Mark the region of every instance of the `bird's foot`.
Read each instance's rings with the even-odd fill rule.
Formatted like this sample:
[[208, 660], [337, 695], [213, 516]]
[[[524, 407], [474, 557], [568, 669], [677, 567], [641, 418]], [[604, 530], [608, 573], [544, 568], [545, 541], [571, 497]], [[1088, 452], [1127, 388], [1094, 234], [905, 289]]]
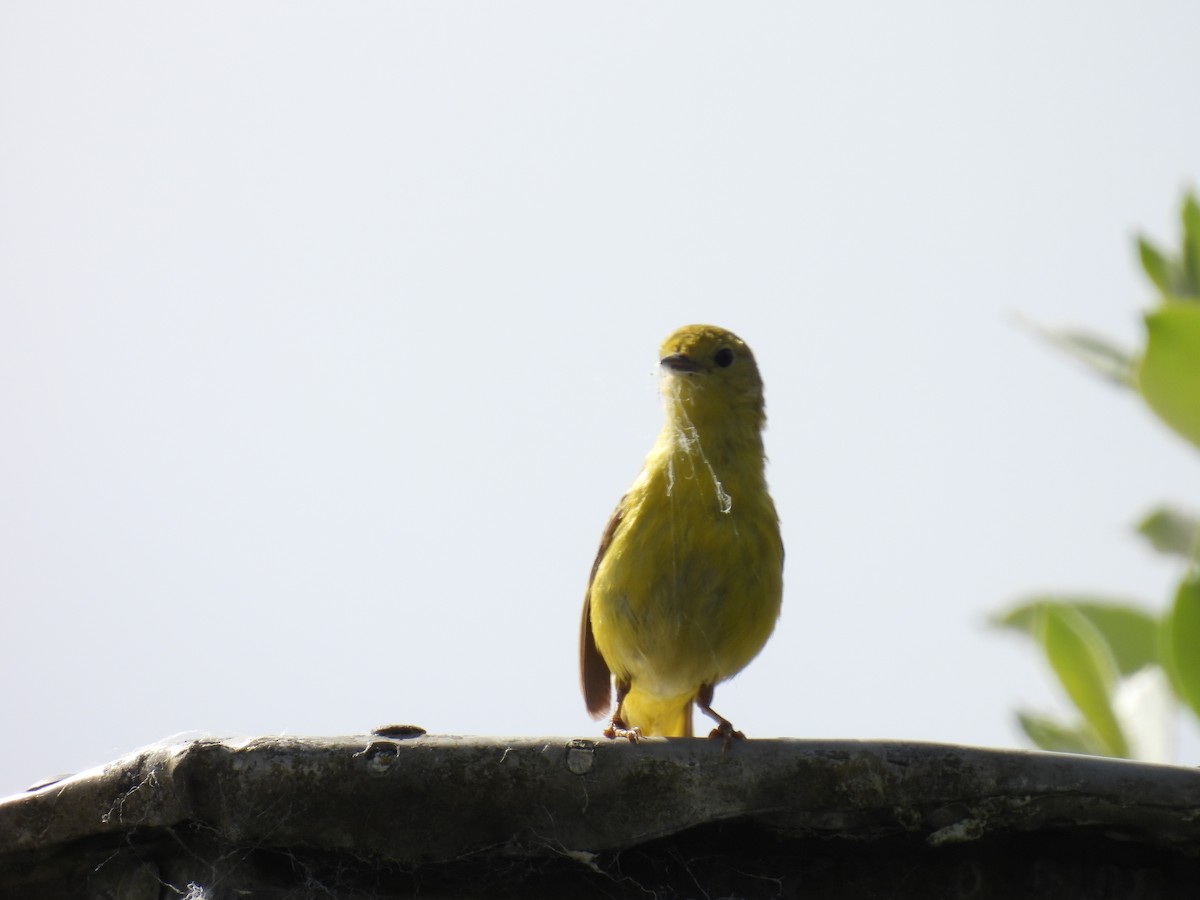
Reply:
[[640, 728], [636, 726], [630, 728], [625, 725], [624, 721], [619, 718], [614, 716], [605, 728], [603, 732], [604, 736], [611, 739], [624, 738], [632, 743], [636, 743], [641, 739], [642, 735]]
[[734, 741], [746, 739], [744, 733], [733, 728], [732, 723], [712, 709], [713, 685], [705, 684], [700, 687], [695, 699], [698, 707], [706, 715], [717, 722], [717, 727], [712, 730], [709, 735], [709, 740], [722, 740], [724, 744], [724, 750], [728, 750]]
[[735, 741], [743, 741], [747, 739], [743, 732], [734, 729], [731, 723], [727, 720], [721, 719], [717, 727], [712, 730], [709, 735], [709, 740], [722, 740], [727, 748]]

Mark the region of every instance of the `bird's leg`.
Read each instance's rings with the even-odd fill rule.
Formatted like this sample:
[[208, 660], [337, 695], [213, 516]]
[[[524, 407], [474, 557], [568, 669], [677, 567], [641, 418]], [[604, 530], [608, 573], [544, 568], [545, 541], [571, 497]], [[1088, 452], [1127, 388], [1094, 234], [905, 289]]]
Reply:
[[724, 740], [727, 746], [732, 740], [746, 740], [745, 735], [740, 731], [735, 730], [730, 721], [726, 719], [712, 709], [711, 705], [714, 692], [714, 685], [706, 684], [701, 686], [696, 696], [695, 701], [700, 710], [705, 714], [717, 722], [717, 727], [710, 732], [709, 740]]
[[611, 739], [620, 738], [625, 738], [633, 743], [638, 742], [641, 736], [640, 728], [636, 726], [632, 728], [627, 727], [623, 717], [623, 702], [630, 689], [630, 682], [617, 682], [617, 699], [615, 712], [603, 732], [604, 736]]

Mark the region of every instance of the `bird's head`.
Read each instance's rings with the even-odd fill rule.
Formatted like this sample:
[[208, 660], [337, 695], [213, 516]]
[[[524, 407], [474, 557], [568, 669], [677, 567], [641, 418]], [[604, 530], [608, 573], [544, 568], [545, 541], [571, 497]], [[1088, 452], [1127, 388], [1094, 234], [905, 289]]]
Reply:
[[670, 411], [672, 403], [679, 404], [683, 413], [700, 429], [751, 426], [759, 430], [765, 421], [762, 380], [750, 348], [732, 332], [712, 325], [687, 325], [673, 332], [660, 347], [660, 362], [663, 379], [662, 390]]

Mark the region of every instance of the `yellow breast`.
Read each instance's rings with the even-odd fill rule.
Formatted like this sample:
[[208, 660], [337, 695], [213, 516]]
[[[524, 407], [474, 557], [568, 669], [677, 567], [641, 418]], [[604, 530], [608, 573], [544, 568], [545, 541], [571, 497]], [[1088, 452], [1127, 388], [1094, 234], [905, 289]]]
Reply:
[[654, 697], [693, 696], [700, 684], [715, 684], [736, 674], [758, 653], [772, 631], [780, 609], [782, 586], [782, 545], [774, 506], [761, 479], [738, 472], [710, 472], [704, 461], [678, 447], [660, 445], [627, 495], [622, 521], [598, 567], [591, 587], [592, 621], [597, 646], [617, 678]]

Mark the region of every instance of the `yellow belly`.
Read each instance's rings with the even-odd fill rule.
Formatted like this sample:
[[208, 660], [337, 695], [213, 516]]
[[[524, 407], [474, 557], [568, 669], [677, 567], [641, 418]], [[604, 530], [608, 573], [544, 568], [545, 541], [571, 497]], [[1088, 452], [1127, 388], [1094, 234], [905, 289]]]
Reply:
[[726, 483], [730, 503], [726, 512], [711, 478], [683, 477], [664, 466], [648, 466], [627, 496], [622, 522], [597, 570], [591, 588], [591, 619], [597, 647], [617, 679], [631, 686], [624, 709], [627, 726], [638, 726], [646, 734], [681, 734], [688, 707], [701, 685], [714, 685], [736, 674], [758, 653], [773, 630], [780, 608], [782, 588], [782, 548], [776, 513], [765, 488]]

